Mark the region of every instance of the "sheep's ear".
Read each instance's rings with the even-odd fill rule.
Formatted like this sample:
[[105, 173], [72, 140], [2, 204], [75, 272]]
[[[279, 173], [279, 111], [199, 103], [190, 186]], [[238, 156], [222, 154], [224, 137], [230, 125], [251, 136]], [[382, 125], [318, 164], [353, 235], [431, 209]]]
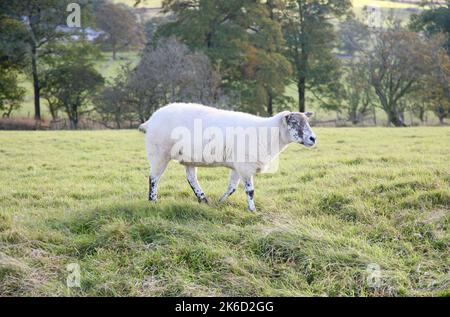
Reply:
[[306, 112], [304, 113], [306, 117], [311, 118], [313, 115], [314, 117], [314, 112]]
[[288, 124], [292, 117], [292, 113], [291, 112], [287, 112], [284, 116], [283, 118], [283, 122], [286, 124]]

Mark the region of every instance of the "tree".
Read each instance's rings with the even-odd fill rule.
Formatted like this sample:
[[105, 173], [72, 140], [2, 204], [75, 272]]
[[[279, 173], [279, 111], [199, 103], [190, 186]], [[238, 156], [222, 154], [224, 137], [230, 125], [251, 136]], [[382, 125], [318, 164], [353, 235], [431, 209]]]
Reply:
[[124, 5], [116, 4], [108, 2], [104, 2], [97, 8], [96, 17], [96, 26], [105, 33], [100, 38], [101, 42], [109, 46], [112, 51], [113, 60], [115, 60], [117, 51], [129, 46], [141, 44], [143, 35], [140, 25], [137, 23], [136, 18], [129, 8]]
[[370, 73], [370, 83], [379, 99], [381, 107], [388, 116], [388, 122], [396, 126], [405, 126], [403, 115], [406, 108], [406, 103], [403, 99], [410, 93], [419, 88], [419, 84], [421, 80], [429, 70], [429, 66], [431, 62], [431, 53], [429, 44], [426, 39], [413, 32], [402, 29], [399, 25], [395, 25], [394, 27], [375, 33], [373, 46], [367, 53], [365, 62]]
[[448, 59], [443, 54], [445, 51], [450, 57], [450, 0], [447, 0], [445, 4], [441, 4], [433, 7], [427, 10], [423, 10], [420, 14], [415, 14], [411, 16], [409, 26], [413, 30], [423, 32], [440, 46], [435, 46], [433, 50], [432, 68], [431, 76], [427, 76], [424, 86], [427, 87], [422, 97], [430, 102], [430, 108], [436, 115], [439, 119], [440, 123], [443, 124], [445, 118], [449, 115], [450, 109], [450, 67]]
[[107, 127], [112, 127], [109, 122], [114, 122], [116, 128], [120, 129], [126, 120], [131, 121], [135, 118], [133, 106], [130, 101], [129, 90], [127, 81], [132, 71], [130, 64], [127, 64], [122, 67], [120, 72], [114, 79], [112, 84], [104, 88], [94, 101], [96, 111], [100, 114], [103, 122]]
[[121, 127], [124, 120], [137, 120], [144, 123], [159, 107], [172, 102], [196, 102], [214, 106], [221, 98], [219, 87], [221, 80], [220, 76], [213, 68], [208, 58], [205, 54], [190, 51], [188, 47], [173, 38], [160, 38], [155, 46], [148, 46], [144, 51], [141, 59], [137, 66], [133, 69], [128, 65], [122, 68], [121, 72], [115, 79], [112, 85], [106, 88], [96, 100], [96, 109], [102, 116], [105, 122], [109, 120], [115, 121], [116, 127]]
[[174, 38], [165, 39], [161, 38], [155, 47], [149, 47], [145, 50], [141, 59], [136, 68], [129, 77], [128, 85], [134, 105], [140, 121], [144, 122], [158, 108], [163, 105], [173, 102], [197, 102], [212, 105], [218, 100], [220, 91], [219, 90], [220, 76], [212, 67], [207, 56], [201, 53], [192, 53], [187, 46], [179, 42]]
[[427, 99], [430, 105], [430, 108], [439, 119], [440, 123], [444, 125], [444, 119], [450, 115], [450, 56], [445, 48], [446, 36], [441, 33], [439, 34], [435, 34], [430, 40], [430, 60], [428, 64], [430, 68], [429, 72], [425, 74], [423, 98]]
[[20, 30], [20, 36], [10, 43], [18, 42], [22, 43], [26, 46], [26, 50], [29, 57], [30, 64], [29, 65], [31, 71], [33, 83], [34, 97], [35, 119], [40, 121], [41, 117], [40, 94], [41, 90], [40, 77], [38, 70], [40, 59], [46, 52], [46, 45], [68, 35], [60, 30], [56, 27], [65, 24], [67, 0], [22, 0], [20, 1], [4, 1], [0, 2], [1, 19], [10, 19], [16, 21], [18, 24], [17, 30]]
[[2, 117], [9, 117], [13, 111], [20, 108], [20, 103], [22, 102], [25, 95], [26, 90], [18, 85], [18, 75], [16, 70], [12, 68], [5, 68], [0, 65], [0, 110], [2, 113]]
[[339, 51], [342, 57], [342, 75], [341, 79], [342, 85], [339, 86], [338, 92], [335, 96], [337, 103], [334, 103], [329, 106], [325, 105], [325, 109], [332, 110], [343, 111], [347, 115], [347, 119], [354, 124], [358, 124], [365, 120], [368, 115], [373, 113], [373, 109], [374, 105], [373, 101], [376, 97], [373, 93], [370, 84], [370, 78], [367, 66], [364, 62], [364, 54], [367, 47], [370, 46], [369, 42], [370, 34], [368, 28], [363, 24], [352, 17], [349, 17], [340, 24], [338, 33], [340, 41]]
[[[263, 6], [262, 14], [258, 16], [258, 22], [256, 27], [250, 26], [253, 36], [246, 49], [248, 60], [244, 78], [248, 93], [248, 98], [242, 99], [249, 107], [249, 111], [257, 109], [260, 113], [266, 113], [271, 117], [274, 112], [274, 104], [284, 105], [293, 99], [285, 95], [285, 88], [289, 83], [290, 77], [292, 73], [292, 66], [283, 54], [284, 44], [285, 44], [281, 28], [281, 10], [283, 6], [283, 2], [278, 0], [267, 0], [265, 9]], [[262, 105], [262, 109], [258, 109]]]
[[95, 50], [92, 46], [86, 43], [76, 43], [62, 44], [53, 47], [53, 55], [45, 57], [49, 67], [43, 73], [43, 92], [46, 97], [52, 101], [52, 106], [56, 109], [62, 109], [68, 116], [72, 129], [77, 129], [80, 118], [83, 114], [93, 110], [87, 107], [104, 82], [104, 79], [96, 70], [93, 65], [94, 54]]
[[333, 97], [338, 87], [339, 74], [339, 64], [334, 51], [336, 47], [335, 34], [333, 23], [333, 19], [340, 18], [350, 14], [351, 4], [350, 0], [287, 0], [283, 12], [283, 29], [287, 47], [286, 55], [292, 64], [294, 69], [294, 81], [297, 87], [299, 103], [299, 111], [304, 113], [306, 106], [306, 91], [310, 91], [315, 98]]
[[146, 41], [146, 45], [151, 45], [155, 43], [157, 43], [158, 39], [157, 37], [158, 33], [158, 29], [163, 25], [169, 22], [172, 22], [176, 19], [171, 15], [164, 15], [160, 16], [159, 15], [149, 18], [145, 23], [144, 28], [144, 32]]
[[16, 40], [24, 37], [25, 31], [21, 23], [12, 19], [0, 16], [0, 101], [0, 109], [2, 117], [9, 117], [14, 110], [20, 108], [20, 104], [24, 97], [26, 90], [18, 86], [18, 77], [23, 70], [27, 62], [27, 55], [26, 48], [22, 41]]
[[222, 85], [226, 94], [233, 96], [238, 92], [240, 107], [251, 112], [273, 113], [273, 101], [278, 97], [282, 97], [290, 70], [290, 64], [281, 53], [283, 45], [283, 39], [279, 22], [275, 16], [275, 7], [271, 6], [272, 0], [266, 3], [252, 0], [167, 0], [163, 2], [164, 11], [174, 13], [176, 20], [160, 27], [157, 36], [168, 36], [173, 35], [179, 38], [193, 50], [200, 50], [208, 56], [223, 78]]
[[[439, 33], [443, 33], [446, 38], [444, 45], [448, 52], [450, 53], [450, 0], [447, 0], [445, 4], [441, 4], [426, 10], [422, 10], [420, 14], [415, 14], [411, 15], [409, 24], [410, 28], [414, 31], [425, 31], [429, 35], [433, 35]], [[423, 5], [427, 4], [424, 1]]]
[[352, 124], [360, 124], [368, 115], [372, 113], [373, 101], [373, 94], [370, 87], [368, 77], [369, 75], [365, 64], [355, 60], [354, 60], [345, 67], [345, 73], [343, 76], [343, 84], [339, 93], [340, 97], [340, 106], [337, 110], [345, 110], [348, 120], [352, 122]]

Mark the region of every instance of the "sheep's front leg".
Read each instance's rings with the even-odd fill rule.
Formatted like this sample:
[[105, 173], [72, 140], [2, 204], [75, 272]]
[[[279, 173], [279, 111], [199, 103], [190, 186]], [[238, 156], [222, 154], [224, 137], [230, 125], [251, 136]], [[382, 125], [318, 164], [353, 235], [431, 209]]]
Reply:
[[229, 183], [228, 187], [226, 191], [220, 199], [219, 201], [222, 203], [223, 202], [230, 196], [234, 193], [239, 183], [240, 179], [240, 177], [238, 173], [234, 170], [233, 169], [230, 173]]
[[254, 192], [253, 181], [252, 177], [248, 178], [244, 178], [243, 180], [244, 184], [245, 192], [247, 196], [247, 200], [248, 206], [249, 211], [254, 211], [256, 210], [254, 200]]
[[188, 182], [197, 198], [199, 202], [203, 202], [209, 204], [209, 201], [199, 184], [197, 178], [197, 171], [196, 167], [188, 166], [186, 168], [186, 175]]

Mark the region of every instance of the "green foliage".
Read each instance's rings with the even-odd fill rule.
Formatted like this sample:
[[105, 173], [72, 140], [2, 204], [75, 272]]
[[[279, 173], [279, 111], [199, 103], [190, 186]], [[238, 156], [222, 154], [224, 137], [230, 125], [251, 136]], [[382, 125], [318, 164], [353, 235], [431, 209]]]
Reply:
[[342, 70], [341, 83], [337, 88], [337, 92], [334, 93], [334, 102], [323, 103], [322, 108], [338, 111], [346, 116], [348, 120], [354, 124], [358, 124], [363, 122], [369, 114], [373, 113], [376, 97], [370, 84], [370, 79], [369, 68], [364, 59], [365, 53], [370, 45], [370, 34], [367, 26], [352, 18], [349, 18], [339, 25], [340, 50], [343, 54]]
[[99, 88], [104, 82], [103, 78], [93, 66], [93, 61], [98, 55], [96, 49], [91, 45], [84, 42], [57, 45], [52, 48], [52, 54], [45, 57], [47, 68], [42, 71], [43, 76], [42, 87], [43, 94], [49, 102], [51, 113], [58, 109], [63, 109], [70, 120], [72, 128], [76, 129], [81, 115], [86, 109], [89, 102], [95, 95]]
[[140, 44], [142, 40], [143, 35], [141, 27], [137, 22], [133, 12], [126, 5], [116, 4], [109, 2], [102, 2], [96, 9], [95, 15], [96, 21], [96, 26], [105, 33], [98, 39], [109, 48], [111, 49], [113, 55], [113, 59], [116, 59], [116, 52], [127, 47], [132, 47]]
[[18, 86], [18, 76], [17, 72], [13, 69], [9, 68], [5, 68], [0, 65], [0, 112], [3, 117], [9, 117], [13, 111], [20, 108], [20, 104], [23, 100], [26, 92], [24, 88]]
[[333, 0], [329, 1], [311, 0], [290, 0], [282, 7], [283, 15], [283, 20], [282, 20], [284, 35], [286, 42], [286, 56], [292, 64], [294, 69], [294, 75], [293, 79], [297, 86], [299, 98], [299, 111], [305, 112], [306, 96], [306, 91], [311, 92], [316, 97], [332, 99], [336, 93], [339, 86], [339, 64], [334, 51], [337, 46], [334, 26], [332, 22], [332, 18], [340, 18], [351, 14], [351, 2], [348, 0]]
[[[432, 72], [426, 78], [423, 85], [425, 88], [421, 98], [430, 100], [429, 106], [439, 119], [441, 123], [444, 123], [444, 119], [450, 115], [450, 60], [443, 56], [443, 51], [436, 48], [431, 52], [432, 58], [431, 62]], [[410, 28], [415, 31], [424, 31], [433, 40], [440, 42], [440, 46], [444, 49], [448, 56], [450, 56], [450, 0], [444, 5], [440, 5], [424, 11], [420, 14], [411, 16], [410, 23]]]
[[3, 117], [9, 117], [13, 111], [20, 108], [20, 104], [23, 100], [26, 92], [23, 88], [18, 86], [18, 78], [20, 71], [22, 71], [27, 62], [27, 54], [26, 47], [22, 41], [26, 33], [22, 24], [17, 21], [4, 16], [0, 13], [0, 112]]
[[[0, 296], [207, 296], [444, 296], [449, 294], [448, 274], [450, 209], [449, 127], [399, 129], [365, 128], [315, 129], [319, 142], [316, 148], [308, 149], [292, 144], [280, 158], [280, 170], [275, 174], [263, 174], [256, 177], [255, 197], [258, 211], [250, 214], [246, 209], [244, 190], [241, 186], [226, 204], [199, 205], [185, 179], [184, 167], [171, 162], [159, 185], [160, 200], [154, 205], [146, 201], [148, 167], [142, 135], [135, 131], [0, 132], [2, 163], [0, 167]], [[228, 170], [219, 168], [199, 169], [199, 182], [214, 203], [226, 189]], [[81, 288], [66, 288], [68, 263], [79, 263], [81, 270]], [[376, 285], [368, 285], [368, 265], [373, 263], [380, 265], [381, 275]]]
[[274, 99], [284, 100], [284, 88], [291, 70], [290, 64], [281, 53], [283, 42], [280, 23], [271, 15], [274, 8], [270, 6], [271, 0], [267, 4], [258, 1], [244, 0], [236, 0], [178, 1], [167, 0], [162, 3], [166, 12], [173, 12], [177, 19], [164, 25], [159, 29], [159, 36], [175, 35], [191, 48], [205, 52], [216, 66], [222, 76], [224, 88], [229, 91], [231, 95], [239, 94], [237, 103], [244, 109], [251, 112], [268, 113], [273, 113], [272, 103]]
[[2, 12], [0, 19], [14, 20], [17, 25], [12, 29], [18, 31], [19, 36], [11, 42], [14, 47], [23, 47], [27, 55], [28, 66], [33, 79], [35, 120], [41, 120], [40, 93], [40, 77], [37, 68], [40, 63], [40, 57], [46, 54], [47, 44], [60, 40], [68, 35], [57, 27], [65, 24], [65, 17], [66, 7], [69, 2], [68, 0], [38, 0], [25, 0], [23, 1], [4, 1], [0, 2], [0, 12]]
[[450, 53], [450, 1], [448, 0], [445, 5], [440, 5], [423, 11], [419, 14], [413, 14], [410, 19], [409, 27], [415, 31], [424, 31], [430, 35], [441, 33], [445, 33], [447, 38], [446, 48]]
[[27, 32], [25, 26], [18, 21], [5, 16], [0, 15], [0, 63], [3, 68], [12, 68], [21, 69], [25, 67], [28, 61], [27, 59], [28, 55], [27, 48], [25, 41], [27, 37]]
[[160, 39], [154, 47], [149, 46], [142, 54], [141, 59], [135, 68], [131, 68], [131, 65], [126, 65], [115, 79], [113, 84], [106, 88], [98, 99], [97, 110], [105, 120], [112, 118], [118, 128], [122, 124], [119, 122], [125, 119], [144, 122], [159, 108], [173, 102], [194, 102], [212, 106], [219, 105], [221, 96], [219, 86], [221, 78], [211, 66], [209, 59], [205, 54], [191, 52], [188, 47], [173, 38]]
[[132, 71], [130, 64], [126, 64], [121, 67], [119, 74], [113, 79], [112, 83], [104, 88], [94, 101], [96, 111], [100, 114], [102, 120], [107, 126], [110, 122], [114, 123], [116, 128], [121, 128], [126, 120], [132, 121], [135, 117], [129, 92], [128, 81]]

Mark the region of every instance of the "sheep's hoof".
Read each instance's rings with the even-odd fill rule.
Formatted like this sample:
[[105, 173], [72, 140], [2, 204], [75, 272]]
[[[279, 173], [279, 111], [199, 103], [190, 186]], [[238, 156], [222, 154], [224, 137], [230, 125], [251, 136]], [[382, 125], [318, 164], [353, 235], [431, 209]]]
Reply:
[[208, 205], [212, 204], [211, 203], [210, 201], [207, 197], [203, 197], [199, 199], [199, 203], [204, 203]]

